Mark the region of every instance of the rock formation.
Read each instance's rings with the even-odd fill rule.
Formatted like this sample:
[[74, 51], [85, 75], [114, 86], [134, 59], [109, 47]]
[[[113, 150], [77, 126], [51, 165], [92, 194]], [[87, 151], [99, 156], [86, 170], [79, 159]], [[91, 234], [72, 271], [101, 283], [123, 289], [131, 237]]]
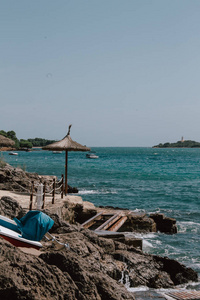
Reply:
[[[0, 238], [0, 299], [48, 299], [95, 300], [106, 299], [111, 300], [134, 299], [134, 295], [127, 290], [125, 286], [135, 287], [140, 285], [144, 285], [154, 288], [173, 288], [175, 285], [185, 283], [189, 281], [197, 281], [197, 273], [174, 260], [144, 253], [140, 250], [121, 242], [103, 238], [91, 231], [83, 228], [77, 224], [70, 224], [60, 219], [57, 214], [53, 214], [45, 210], [55, 222], [51, 232], [59, 241], [69, 243], [71, 249], [65, 249], [58, 251], [55, 250], [50, 241], [42, 240], [43, 247], [38, 257], [26, 254], [17, 248]], [[9, 199], [4, 198], [0, 200], [0, 213], [9, 217], [18, 216], [23, 214], [23, 210]]]
[[[32, 173], [26, 172], [20, 168], [15, 168], [9, 165], [10, 164], [5, 164], [5, 166], [1, 167], [0, 168], [0, 189], [3, 190], [8, 190], [18, 192], [25, 192], [29, 193], [30, 191], [31, 185], [33, 180], [35, 186], [36, 186], [40, 183], [42, 183], [46, 182], [47, 190], [50, 185], [52, 185], [53, 178], [57, 178], [55, 176], [51, 176], [39, 175], [36, 173]], [[77, 188], [68, 186], [68, 193], [76, 193], [78, 192]], [[50, 191], [53, 188], [49, 188]]]
[[169, 233], [173, 234], [178, 232], [177, 231], [176, 220], [172, 218], [167, 217], [163, 214], [154, 213], [156, 214], [150, 214], [150, 218], [153, 219], [156, 224], [157, 231], [159, 231], [165, 233]]

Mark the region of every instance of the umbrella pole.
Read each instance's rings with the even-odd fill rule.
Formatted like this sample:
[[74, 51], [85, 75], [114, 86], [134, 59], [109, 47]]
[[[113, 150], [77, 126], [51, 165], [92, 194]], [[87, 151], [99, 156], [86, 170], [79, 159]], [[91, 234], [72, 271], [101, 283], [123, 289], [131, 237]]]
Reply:
[[67, 175], [68, 161], [68, 151], [64, 151], [66, 152], [65, 159], [65, 196], [67, 194], [68, 190]]

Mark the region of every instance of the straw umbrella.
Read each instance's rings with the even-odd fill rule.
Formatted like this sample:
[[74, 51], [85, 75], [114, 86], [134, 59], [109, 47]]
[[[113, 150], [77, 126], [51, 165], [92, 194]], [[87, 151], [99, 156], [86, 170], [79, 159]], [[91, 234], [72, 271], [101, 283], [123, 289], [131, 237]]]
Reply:
[[68, 151], [90, 151], [90, 148], [89, 148], [78, 143], [72, 140], [70, 136], [70, 130], [72, 125], [69, 125], [69, 127], [67, 135], [61, 140], [57, 142], [55, 142], [42, 148], [43, 150], [60, 151], [65, 151], [65, 194], [67, 194], [68, 187], [67, 182], [67, 178], [68, 160]]
[[15, 142], [12, 140], [2, 135], [0, 135], [0, 147], [10, 147], [14, 146]]

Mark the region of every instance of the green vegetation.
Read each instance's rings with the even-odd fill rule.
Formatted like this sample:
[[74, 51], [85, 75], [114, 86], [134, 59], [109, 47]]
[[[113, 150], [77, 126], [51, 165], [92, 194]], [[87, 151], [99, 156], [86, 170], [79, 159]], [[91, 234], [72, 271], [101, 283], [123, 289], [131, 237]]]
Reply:
[[17, 149], [29, 149], [33, 147], [42, 147], [52, 143], [56, 141], [54, 140], [47, 140], [42, 138], [26, 139], [28, 140], [22, 139], [19, 140], [16, 136], [16, 134], [14, 131], [10, 131], [6, 132], [4, 130], [0, 130], [0, 135], [2, 135], [15, 141], [15, 146], [13, 146]]
[[175, 143], [170, 143], [168, 142], [163, 144], [161, 143], [158, 145], [152, 147], [155, 148], [200, 148], [200, 143], [195, 141], [190, 140], [187, 140], [183, 141], [178, 141]]
[[8, 138], [9, 138], [15, 142], [15, 146], [14, 147], [18, 149], [20, 146], [19, 140], [17, 139], [16, 134], [13, 130], [11, 131], [5, 132], [4, 130], [0, 130], [0, 135], [2, 135]]
[[20, 148], [27, 148], [28, 149], [32, 148], [33, 144], [32, 146], [32, 143], [27, 140], [21, 139], [20, 140]]
[[33, 139], [28, 139], [29, 142], [32, 143], [33, 147], [42, 147], [52, 143], [57, 142], [54, 140], [48, 140], [41, 138], [35, 138]]

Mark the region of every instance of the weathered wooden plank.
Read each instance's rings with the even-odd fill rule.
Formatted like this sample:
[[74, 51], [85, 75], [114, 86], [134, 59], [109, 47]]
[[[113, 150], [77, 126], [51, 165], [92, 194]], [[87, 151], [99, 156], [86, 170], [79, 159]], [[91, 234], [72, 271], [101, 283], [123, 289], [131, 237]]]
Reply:
[[106, 230], [108, 228], [120, 218], [121, 218], [122, 213], [121, 212], [114, 215], [101, 225], [97, 228], [95, 229], [98, 230]]
[[96, 221], [101, 219], [103, 215], [103, 211], [98, 213], [97, 214], [80, 225], [83, 227], [87, 229], [88, 228], [92, 226]]
[[126, 222], [127, 218], [127, 216], [123, 216], [123, 217], [121, 216], [112, 226], [107, 229], [108, 231], [112, 231], [115, 232]]

